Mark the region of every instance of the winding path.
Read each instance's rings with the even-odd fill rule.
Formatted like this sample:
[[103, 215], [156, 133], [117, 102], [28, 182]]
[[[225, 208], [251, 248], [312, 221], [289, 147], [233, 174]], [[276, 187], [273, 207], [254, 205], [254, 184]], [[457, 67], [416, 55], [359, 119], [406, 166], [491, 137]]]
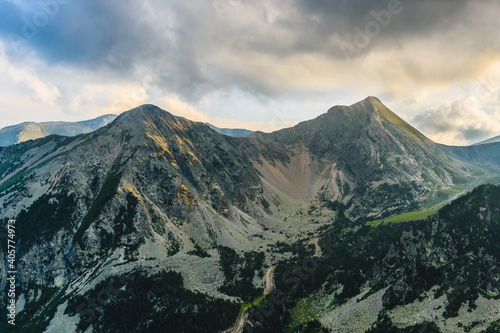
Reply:
[[[248, 318], [248, 308], [245, 308], [240, 311], [235, 323], [231, 328], [221, 333], [242, 333]], [[270, 267], [265, 271], [264, 276], [264, 291], [263, 296], [267, 296], [271, 292], [274, 285], [274, 273], [277, 266], [275, 265]]]
[[274, 273], [277, 266], [278, 265], [274, 265], [274, 266], [269, 267], [266, 271], [264, 275], [265, 286], [263, 295], [266, 296], [271, 292], [273, 287], [274, 287]]

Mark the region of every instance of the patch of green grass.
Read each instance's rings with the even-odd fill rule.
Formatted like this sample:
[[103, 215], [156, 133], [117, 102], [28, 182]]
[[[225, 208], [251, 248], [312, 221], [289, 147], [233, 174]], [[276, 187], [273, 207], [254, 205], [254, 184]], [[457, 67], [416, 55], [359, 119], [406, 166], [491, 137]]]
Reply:
[[464, 191], [456, 188], [450, 189], [441, 189], [437, 188], [435, 189], [431, 189], [433, 190], [429, 193], [427, 201], [425, 203], [424, 208], [426, 209], [430, 209], [435, 207], [435, 206], [448, 200], [454, 195]]
[[386, 218], [367, 222], [366, 225], [375, 227], [381, 224], [396, 223], [400, 223], [405, 222], [422, 220], [432, 215], [437, 213], [437, 211], [442, 207], [434, 207], [434, 208], [426, 210], [411, 212], [404, 213]]
[[256, 299], [250, 302], [242, 303], [241, 306], [241, 310], [248, 309], [246, 308], [251, 308], [255, 306], [258, 306], [266, 297], [266, 295], [262, 294], [264, 295], [262, 295]]
[[[478, 182], [474, 182], [466, 185], [456, 185], [449, 189], [435, 188], [431, 189], [431, 192], [423, 210], [403, 213], [386, 218], [369, 221], [365, 225], [373, 227], [383, 224], [408, 222], [422, 220], [436, 213], [450, 201], [452, 197], [463, 194], [477, 186]], [[499, 176], [479, 182], [480, 183], [495, 183]]]

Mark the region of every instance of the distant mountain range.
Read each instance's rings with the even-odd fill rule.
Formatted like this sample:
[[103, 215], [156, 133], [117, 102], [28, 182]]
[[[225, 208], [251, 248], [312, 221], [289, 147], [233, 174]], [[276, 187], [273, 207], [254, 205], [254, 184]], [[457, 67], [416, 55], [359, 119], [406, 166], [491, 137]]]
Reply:
[[472, 145], [473, 146], [486, 144], [500, 142], [500, 136], [495, 136], [495, 137], [479, 142]]
[[40, 123], [32, 122], [26, 122], [0, 129], [0, 146], [8, 146], [29, 140], [37, 139], [51, 135], [72, 136], [92, 132], [112, 122], [118, 116], [109, 114], [90, 120], [75, 122], [44, 122]]
[[[0, 147], [10, 146], [22, 142], [42, 138], [51, 135], [74, 136], [91, 132], [96, 130], [112, 122], [118, 115], [107, 114], [90, 120], [75, 122], [44, 122], [40, 123], [32, 122], [26, 122], [19, 124], [10, 126], [0, 129]], [[245, 137], [254, 133], [254, 131], [243, 129], [222, 128], [206, 123], [206, 125], [221, 134], [233, 137]]]
[[246, 137], [254, 133], [254, 131], [243, 129], [220, 128], [219, 128], [209, 123], [204, 123], [208, 126], [220, 134], [221, 134], [233, 137]]
[[[0, 149], [0, 220], [16, 219], [18, 305], [17, 325], [26, 331], [81, 332], [156, 331], [183, 332], [208, 332], [258, 330], [256, 319], [261, 317], [262, 332], [366, 332], [379, 332], [459, 330], [465, 325], [472, 331], [495, 326], [500, 314], [486, 311], [498, 305], [498, 245], [500, 194], [496, 186], [479, 186], [500, 181], [500, 143], [494, 143], [471, 147], [450, 147], [436, 144], [392, 112], [373, 96], [350, 106], [335, 106], [319, 117], [273, 133], [256, 132], [246, 137], [223, 135], [208, 125], [175, 116], [153, 105], [145, 105], [121, 114], [111, 123], [92, 132], [72, 137], [53, 135]], [[6, 239], [1, 239], [0, 288], [6, 288]], [[5, 310], [8, 300], [3, 292], [0, 307]], [[274, 275], [275, 288], [283, 294], [271, 294]], [[268, 301], [276, 301], [270, 311]], [[89, 300], [103, 300], [89, 305]]]

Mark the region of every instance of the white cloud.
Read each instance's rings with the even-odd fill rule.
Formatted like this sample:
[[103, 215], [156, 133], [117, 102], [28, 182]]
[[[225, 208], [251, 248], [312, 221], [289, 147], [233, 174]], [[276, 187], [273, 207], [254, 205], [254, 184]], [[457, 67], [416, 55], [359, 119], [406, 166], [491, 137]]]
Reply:
[[[244, 121], [232, 118], [231, 115], [227, 118], [214, 116], [210, 116], [208, 112], [201, 111], [195, 106], [181, 100], [179, 96], [175, 95], [168, 96], [164, 96], [157, 101], [157, 105], [174, 115], [184, 117], [190, 120], [206, 123], [210, 123], [221, 128], [242, 128], [251, 130], [268, 132], [295, 125], [298, 121], [287, 120], [286, 113], [275, 112], [271, 114], [271, 118], [269, 120], [259, 121]], [[209, 106], [211, 103], [208, 98], [204, 98], [199, 104], [203, 106]]]
[[52, 84], [51, 83], [40, 78], [35, 71], [28, 67], [20, 67], [20, 64], [12, 64], [6, 55], [1, 44], [0, 45], [0, 72], [11, 80], [17, 87], [19, 91], [27, 91], [26, 95], [29, 95], [34, 100], [41, 103], [54, 106], [57, 104], [57, 100], [61, 97], [61, 95], [57, 87]]
[[206, 113], [200, 111], [194, 106], [188, 103], [183, 101], [176, 95], [169, 95], [171, 96], [166, 96], [160, 99], [159, 106], [169, 112], [177, 116], [185, 117], [190, 120], [201, 122], [209, 122], [210, 118]]
[[469, 96], [462, 100], [433, 109], [428, 110], [424, 113], [416, 116], [411, 120], [421, 131], [434, 141], [450, 145], [469, 145], [500, 134], [500, 110], [497, 106], [493, 112], [489, 112], [479, 107], [468, 103]]

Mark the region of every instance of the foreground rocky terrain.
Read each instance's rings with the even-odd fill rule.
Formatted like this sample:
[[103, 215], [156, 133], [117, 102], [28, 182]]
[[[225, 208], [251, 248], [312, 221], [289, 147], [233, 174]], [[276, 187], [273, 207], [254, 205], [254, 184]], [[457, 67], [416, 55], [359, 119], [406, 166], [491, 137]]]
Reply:
[[[245, 138], [221, 135], [206, 125], [172, 115], [149, 104], [121, 114], [116, 120], [92, 133], [71, 137], [51, 136], [0, 149], [0, 197], [2, 228], [9, 219], [16, 219], [17, 267], [17, 327], [32, 332], [109, 332], [136, 331], [217, 332], [232, 328], [244, 309], [245, 319], [239, 327], [254, 331], [342, 331], [351, 332], [428, 329], [446, 331], [451, 327], [460, 331], [485, 329], [500, 318], [488, 310], [496, 305], [499, 254], [494, 241], [499, 222], [498, 187], [482, 186], [462, 198], [458, 198], [482, 183], [497, 183], [496, 143], [473, 147], [443, 147], [428, 139], [371, 96], [353, 106], [336, 106], [320, 117], [274, 133], [255, 133]], [[283, 291], [280, 300], [263, 320], [253, 320], [277, 293], [269, 290], [269, 268], [273, 266], [274, 291]], [[6, 239], [2, 239], [1, 287], [6, 290]], [[386, 225], [394, 216], [423, 221]], [[295, 265], [305, 260], [311, 263], [297, 278]], [[285, 286], [292, 279], [297, 287]]]

